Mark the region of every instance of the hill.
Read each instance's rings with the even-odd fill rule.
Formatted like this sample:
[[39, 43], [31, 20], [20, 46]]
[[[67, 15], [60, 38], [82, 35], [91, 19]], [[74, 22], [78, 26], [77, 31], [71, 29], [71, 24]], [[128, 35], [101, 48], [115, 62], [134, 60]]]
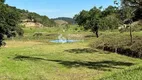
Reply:
[[51, 20], [63, 20], [69, 23], [70, 24], [74, 24], [75, 22], [76, 21], [72, 18], [66, 17], [57, 17], [59, 18], [55, 18]]
[[67, 21], [61, 20], [54, 20], [54, 22], [58, 25], [64, 25], [69, 24]]
[[[51, 27], [56, 26], [56, 23], [52, 20], [48, 18], [48, 17], [44, 15], [45, 16], [41, 15], [40, 15], [34, 12], [30, 12], [27, 10], [18, 9], [15, 7], [7, 5], [9, 7], [13, 9], [17, 12], [19, 13], [20, 17], [21, 24], [22, 23], [26, 24], [25, 23], [25, 20], [29, 20], [27, 22], [29, 25], [29, 22], [33, 24], [39, 24], [47, 27]], [[23, 21], [24, 21], [24, 22], [23, 22]]]

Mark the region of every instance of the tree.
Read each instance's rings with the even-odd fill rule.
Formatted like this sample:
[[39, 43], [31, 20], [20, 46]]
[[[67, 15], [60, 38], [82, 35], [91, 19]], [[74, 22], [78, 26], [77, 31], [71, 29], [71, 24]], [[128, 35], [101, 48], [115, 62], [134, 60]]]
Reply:
[[128, 6], [136, 8], [142, 8], [142, 0], [121, 0], [122, 4], [122, 6]]
[[3, 35], [7, 35], [7, 37], [12, 37], [13, 35], [12, 36], [13, 33], [12, 32], [14, 31], [18, 33], [19, 35], [23, 35], [23, 31], [19, 26], [18, 28], [19, 18], [19, 14], [17, 11], [16, 12], [14, 7], [11, 7], [2, 3], [0, 3], [0, 44], [2, 44], [3, 39]]
[[89, 11], [82, 10], [79, 14], [78, 14], [74, 16], [75, 21], [79, 24], [77, 25], [83, 26], [85, 30], [91, 29], [92, 32], [96, 34], [97, 37], [99, 37], [98, 32], [99, 27], [98, 23], [101, 16], [101, 10], [100, 9], [102, 8], [99, 9], [95, 7], [94, 7]]
[[100, 19], [99, 23], [101, 31], [102, 30], [110, 30], [119, 29], [117, 28], [121, 25], [119, 24], [122, 24], [122, 21], [118, 18], [116, 14], [111, 14], [113, 15], [109, 15]]
[[99, 24], [98, 24], [102, 16], [102, 13], [100, 9], [102, 8], [93, 7], [92, 10], [91, 8], [89, 12], [90, 16], [88, 23], [90, 23], [86, 25], [88, 25], [89, 28], [90, 26], [91, 31], [96, 34], [97, 38], [99, 37], [98, 32], [99, 28]]
[[[121, 0], [122, 8], [128, 7], [132, 9], [134, 9], [130, 12], [130, 16], [125, 22], [128, 24], [130, 24], [133, 23], [131, 22], [135, 20], [142, 19], [142, 0]], [[131, 24], [130, 26], [130, 31], [131, 45], [133, 41], [132, 40], [132, 35]]]
[[0, 2], [4, 3], [6, 1], [4, 0], [0, 0]]
[[74, 20], [75, 18], [75, 20], [78, 24], [78, 25], [82, 26], [86, 26], [85, 25], [87, 21], [90, 16], [88, 11], [82, 10], [79, 14], [75, 15]]
[[121, 0], [122, 6], [123, 7], [127, 7], [125, 6], [133, 8], [133, 12], [131, 13], [134, 13], [134, 18], [135, 20], [142, 19], [142, 0]]
[[103, 17], [105, 17], [109, 15], [116, 14], [117, 14], [119, 10], [118, 11], [118, 7], [113, 6], [109, 6], [103, 11], [102, 12]]

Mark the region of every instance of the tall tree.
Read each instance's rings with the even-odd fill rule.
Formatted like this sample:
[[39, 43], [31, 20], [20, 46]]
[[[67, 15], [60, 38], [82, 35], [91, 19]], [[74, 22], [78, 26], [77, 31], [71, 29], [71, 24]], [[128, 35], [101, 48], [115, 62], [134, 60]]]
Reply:
[[122, 6], [128, 6], [136, 8], [142, 8], [142, 0], [121, 0], [122, 4]]
[[86, 26], [85, 25], [87, 21], [90, 16], [88, 11], [84, 10], [83, 9], [80, 13], [74, 16], [75, 21], [79, 24], [78, 25], [82, 26]]
[[99, 27], [98, 23], [101, 16], [101, 10], [96, 7], [94, 7], [89, 11], [82, 10], [79, 14], [75, 15], [74, 20], [75, 18], [75, 21], [79, 24], [77, 25], [83, 26], [85, 30], [91, 29], [91, 31], [95, 33], [97, 37], [99, 37], [98, 32]]
[[134, 9], [133, 11], [134, 15], [134, 17], [136, 20], [141, 19], [142, 19], [142, 0], [121, 0], [122, 4], [122, 7], [126, 7], [124, 6], [130, 7]]
[[[134, 10], [130, 12], [130, 13], [132, 17], [128, 18], [128, 20], [124, 22], [131, 24], [133, 20], [137, 20], [142, 19], [142, 0], [121, 0], [122, 6], [122, 8], [129, 7], [133, 9]], [[131, 26], [130, 24], [130, 31], [131, 45], [133, 43], [132, 38], [133, 40], [132, 36], [132, 33]]]
[[117, 14], [119, 10], [118, 11], [118, 7], [113, 6], [109, 6], [102, 12], [103, 16], [104, 17], [105, 17], [112, 14]]

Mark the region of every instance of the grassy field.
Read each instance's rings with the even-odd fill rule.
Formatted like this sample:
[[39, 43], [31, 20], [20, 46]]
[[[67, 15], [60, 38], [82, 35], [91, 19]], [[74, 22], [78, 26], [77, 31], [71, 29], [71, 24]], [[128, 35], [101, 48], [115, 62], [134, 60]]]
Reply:
[[[97, 80], [101, 79], [106, 80], [104, 79], [111, 80], [133, 80], [128, 78], [127, 77], [123, 79], [124, 75], [129, 76], [133, 75], [130, 73], [136, 74], [132, 76], [136, 77], [135, 75], [140, 75], [141, 73], [141, 68], [138, 68], [141, 66], [142, 60], [121, 55], [114, 53], [106, 52], [99, 50], [90, 48], [89, 45], [95, 38], [90, 32], [74, 32], [76, 33], [71, 32], [63, 33], [65, 37], [69, 34], [75, 38], [79, 37], [84, 38], [84, 39], [79, 42], [75, 43], [71, 43], [59, 44], [48, 42], [52, 39], [57, 39], [57, 35], [49, 35], [50, 34], [59, 34], [63, 32], [58, 32], [58, 29], [24, 29], [26, 33], [23, 39], [16, 38], [12, 40], [6, 40], [7, 44], [5, 47], [0, 48], [0, 80]], [[33, 38], [33, 34], [36, 32], [41, 32], [45, 34], [43, 35], [48, 35], [50, 36], [35, 38]], [[139, 80], [142, 79], [141, 77], [137, 77], [135, 80]], [[75, 34], [77, 35], [79, 36], [75, 36]]]

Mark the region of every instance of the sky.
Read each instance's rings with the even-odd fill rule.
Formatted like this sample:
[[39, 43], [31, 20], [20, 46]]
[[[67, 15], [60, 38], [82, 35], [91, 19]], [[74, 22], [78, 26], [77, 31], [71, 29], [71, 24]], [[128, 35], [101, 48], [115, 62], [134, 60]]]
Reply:
[[65, 17], [71, 17], [71, 19], [74, 15], [79, 13], [80, 11], [85, 10], [89, 10], [95, 6], [99, 7], [102, 6], [104, 7], [102, 8], [105, 8], [110, 5], [114, 5], [114, 0], [6, 0], [6, 4], [9, 4], [10, 6], [14, 6], [20, 9], [24, 9], [29, 11], [31, 12], [35, 12], [41, 15], [45, 15], [49, 17], [50, 18]]

